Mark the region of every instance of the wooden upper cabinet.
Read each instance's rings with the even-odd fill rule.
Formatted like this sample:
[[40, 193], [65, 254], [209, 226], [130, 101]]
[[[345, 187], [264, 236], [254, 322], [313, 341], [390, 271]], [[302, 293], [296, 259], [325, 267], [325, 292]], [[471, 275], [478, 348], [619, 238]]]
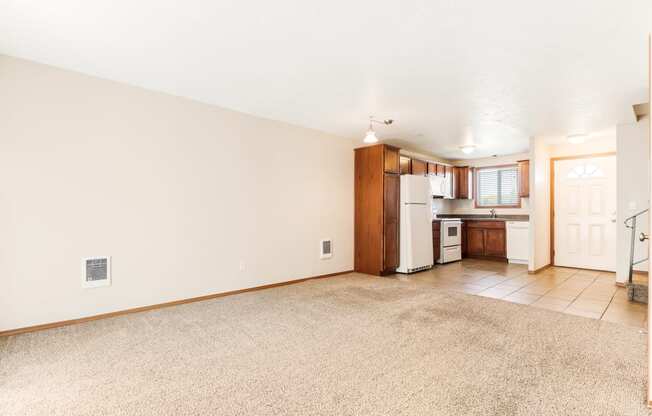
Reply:
[[430, 175], [436, 175], [437, 173], [437, 166], [439, 166], [435, 163], [429, 162], [427, 162], [427, 173]]
[[411, 163], [412, 165], [412, 174], [415, 175], [426, 175], [427, 173], [427, 163], [424, 161], [417, 159], [412, 159]]
[[411, 158], [407, 156], [400, 156], [400, 174], [427, 175], [434, 175], [442, 177], [446, 177], [448, 175], [453, 175], [453, 167], [429, 161], [427, 162], [422, 160]]
[[463, 192], [462, 191], [466, 182], [463, 175], [463, 169], [460, 167], [454, 167], [454, 199], [462, 199]]
[[405, 156], [400, 156], [400, 174], [411, 174], [412, 172], [411, 164], [411, 160], [409, 157]]
[[441, 176], [445, 176], [446, 172], [446, 166], [444, 165], [432, 162], [427, 162], [427, 173], [432, 175]]
[[473, 199], [473, 185], [472, 168], [467, 166], [465, 167], [454, 167], [454, 188], [455, 192], [454, 195], [455, 199]]
[[519, 173], [519, 197], [529, 197], [529, 160], [522, 160], [518, 161]]
[[454, 178], [455, 184], [455, 199], [469, 199], [469, 180], [468, 167], [455, 166], [455, 174]]
[[384, 171], [387, 173], [391, 173], [400, 174], [400, 162], [399, 149], [391, 146], [385, 145], [384, 148]]

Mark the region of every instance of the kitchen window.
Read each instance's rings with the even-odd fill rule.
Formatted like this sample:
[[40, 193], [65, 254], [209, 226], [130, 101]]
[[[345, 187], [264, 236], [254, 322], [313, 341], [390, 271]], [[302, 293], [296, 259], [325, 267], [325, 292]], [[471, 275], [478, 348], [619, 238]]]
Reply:
[[508, 166], [499, 166], [476, 168], [475, 174], [476, 178], [476, 185], [475, 206], [478, 208], [517, 208], [521, 206], [521, 203], [518, 190], [518, 178], [519, 176], [518, 165], [510, 165]]

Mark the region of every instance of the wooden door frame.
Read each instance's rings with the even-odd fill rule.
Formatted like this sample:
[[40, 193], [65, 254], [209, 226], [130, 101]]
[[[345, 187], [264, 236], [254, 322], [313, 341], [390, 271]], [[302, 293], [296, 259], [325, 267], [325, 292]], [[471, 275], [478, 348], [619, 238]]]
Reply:
[[[652, 334], [648, 329], [647, 350], [648, 371], [647, 384], [647, 404], [649, 408], [652, 408]], [[647, 59], [648, 71], [648, 102], [652, 101], [652, 34], [648, 34], [648, 55]], [[652, 123], [650, 120], [650, 114], [647, 118], [649, 139], [652, 140]], [[647, 312], [648, 322], [649, 323], [652, 316], [652, 308], [648, 308]], [[648, 285], [648, 299], [652, 293], [652, 286]], [[649, 245], [648, 250], [648, 255], [652, 254], [652, 245]], [[652, 233], [652, 227], [648, 222], [648, 233]], [[652, 160], [652, 149], [651, 147], [649, 156]], [[650, 190], [652, 191], [652, 185]]]
[[563, 156], [550, 158], [550, 205], [549, 209], [550, 235], [549, 250], [550, 248], [550, 265], [555, 266], [554, 258], [555, 250], [555, 226], [554, 217], [555, 195], [555, 162], [565, 160], [574, 160], [594, 158], [598, 157], [617, 156], [617, 152], [605, 152], [601, 153], [585, 154], [581, 155]]

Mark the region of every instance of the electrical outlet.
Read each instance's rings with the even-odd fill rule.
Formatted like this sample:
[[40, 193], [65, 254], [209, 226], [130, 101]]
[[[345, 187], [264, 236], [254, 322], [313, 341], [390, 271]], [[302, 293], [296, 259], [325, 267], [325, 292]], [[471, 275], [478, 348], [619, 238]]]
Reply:
[[239, 266], [239, 270], [241, 271], [245, 271], [246, 269], [246, 265], [244, 261], [240, 261]]

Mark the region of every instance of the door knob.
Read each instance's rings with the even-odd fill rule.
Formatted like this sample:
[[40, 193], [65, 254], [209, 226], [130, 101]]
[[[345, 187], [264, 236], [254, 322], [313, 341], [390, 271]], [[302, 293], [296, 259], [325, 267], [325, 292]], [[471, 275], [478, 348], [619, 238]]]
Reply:
[[639, 240], [642, 242], [649, 239], [649, 236], [646, 234], [642, 232], [641, 234], [640, 232]]

